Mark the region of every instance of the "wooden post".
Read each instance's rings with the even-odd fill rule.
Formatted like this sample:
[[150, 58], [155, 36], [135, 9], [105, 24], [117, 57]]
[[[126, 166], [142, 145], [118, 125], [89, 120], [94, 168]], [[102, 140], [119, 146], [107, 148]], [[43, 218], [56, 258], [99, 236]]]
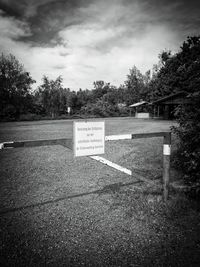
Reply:
[[163, 148], [163, 197], [165, 202], [167, 201], [169, 193], [169, 189], [170, 173], [170, 163], [171, 145], [171, 132], [167, 132], [169, 133], [165, 133], [164, 137]]

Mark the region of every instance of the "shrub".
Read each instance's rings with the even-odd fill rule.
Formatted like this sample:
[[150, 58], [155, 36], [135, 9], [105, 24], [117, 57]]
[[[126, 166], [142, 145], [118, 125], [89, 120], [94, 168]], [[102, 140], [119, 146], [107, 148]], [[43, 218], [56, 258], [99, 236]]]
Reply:
[[81, 109], [80, 113], [83, 114], [88, 115], [92, 115], [96, 117], [102, 117], [115, 116], [119, 116], [119, 107], [118, 109], [117, 105], [113, 105], [101, 99], [100, 99], [95, 103], [90, 103], [83, 107]]
[[0, 115], [0, 120], [3, 121], [14, 121], [16, 118], [16, 111], [15, 107], [11, 104], [8, 104], [2, 111]]
[[177, 127], [172, 127], [173, 132], [175, 133], [178, 138], [178, 149], [174, 160], [177, 167], [183, 171], [183, 176], [185, 183], [189, 185], [190, 189], [188, 193], [196, 198], [200, 198], [200, 92], [195, 92], [197, 93], [190, 94], [192, 104], [184, 107], [179, 107], [176, 112], [177, 119], [179, 124]]
[[19, 121], [31, 121], [40, 120], [42, 117], [39, 115], [32, 113], [28, 113], [26, 114], [21, 114], [19, 117]]

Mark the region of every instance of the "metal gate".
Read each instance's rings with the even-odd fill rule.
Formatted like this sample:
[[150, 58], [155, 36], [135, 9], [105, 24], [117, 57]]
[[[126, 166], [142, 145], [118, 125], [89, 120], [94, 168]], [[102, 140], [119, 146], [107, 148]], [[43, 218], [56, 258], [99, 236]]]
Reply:
[[[171, 132], [153, 132], [151, 133], [143, 133], [131, 134], [113, 135], [105, 136], [105, 141], [129, 140], [132, 139], [150, 138], [155, 137], [163, 137], [163, 198], [166, 202], [169, 194], [170, 171], [170, 165], [171, 143]], [[25, 147], [49, 146], [54, 145], [60, 145], [69, 148], [71, 151], [73, 147], [73, 140], [68, 138], [64, 138], [62, 139], [39, 140], [18, 141], [12, 142], [4, 142], [0, 144], [0, 149], [7, 149]], [[90, 158], [117, 170], [126, 174], [132, 176], [132, 171], [119, 165], [99, 156], [88, 156]], [[155, 185], [154, 181], [149, 181], [148, 179], [143, 177], [144, 178], [139, 178], [143, 181]]]

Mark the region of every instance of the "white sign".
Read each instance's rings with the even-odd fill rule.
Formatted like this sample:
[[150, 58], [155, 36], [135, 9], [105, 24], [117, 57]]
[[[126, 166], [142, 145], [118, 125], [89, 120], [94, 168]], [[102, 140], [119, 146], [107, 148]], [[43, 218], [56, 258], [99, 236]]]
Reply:
[[171, 153], [171, 146], [167, 144], [164, 144], [163, 147], [163, 155], [170, 155]]
[[67, 110], [68, 113], [72, 112], [71, 111], [71, 107], [68, 107]]
[[73, 127], [73, 134], [74, 152], [74, 156], [76, 157], [81, 156], [85, 156], [103, 154], [105, 153], [105, 122], [103, 121], [86, 121], [82, 122], [78, 121], [79, 122], [74, 122]]

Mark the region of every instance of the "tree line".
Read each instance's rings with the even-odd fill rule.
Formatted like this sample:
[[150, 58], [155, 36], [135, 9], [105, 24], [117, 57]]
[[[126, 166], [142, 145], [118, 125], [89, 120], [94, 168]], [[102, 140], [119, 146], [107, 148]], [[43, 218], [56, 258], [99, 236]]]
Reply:
[[0, 114], [0, 120], [19, 120], [26, 117], [30, 119], [46, 117], [53, 118], [63, 117], [69, 113], [69, 106], [71, 114], [83, 114], [86, 116], [118, 116], [127, 114], [128, 111], [127, 106], [142, 99], [147, 99], [149, 92], [149, 84], [151, 80], [150, 71], [146, 72], [144, 75], [134, 66], [130, 70], [126, 82], [118, 87], [114, 86], [107, 82], [100, 80], [94, 82], [92, 90], [85, 89], [85, 90], [80, 89], [77, 91], [73, 91], [68, 88], [64, 88], [62, 76], [60, 76], [53, 80], [43, 75], [41, 86], [40, 84], [35, 91], [31, 90], [31, 87], [35, 82], [30, 73], [26, 72], [22, 64], [12, 55], [7, 55], [1, 54], [0, 59], [0, 95], [1, 99]]
[[93, 82], [93, 90], [81, 89], [77, 91], [73, 91], [68, 88], [64, 88], [63, 83], [63, 78], [60, 76], [53, 80], [44, 75], [42, 79], [42, 83], [33, 92], [32, 86], [35, 82], [30, 73], [26, 71], [21, 63], [16, 59], [14, 55], [7, 55], [1, 54], [0, 59], [0, 95], [1, 99], [0, 112], [0, 121], [11, 120], [53, 118], [65, 117], [74, 114], [88, 116], [95, 116], [102, 117], [127, 115], [129, 110], [128, 107], [129, 105], [142, 100], [147, 101], [151, 101], [161, 96], [167, 95], [173, 91], [175, 92], [179, 87], [174, 85], [174, 80], [172, 84], [168, 84], [169, 79], [175, 77], [164, 77], [165, 71], [168, 66], [169, 59], [173, 58], [170, 51], [163, 51], [159, 56], [159, 62], [144, 74], [135, 66], [130, 69], [126, 79], [123, 84], [118, 87], [114, 86], [108, 82], [100, 80]]
[[0, 120], [17, 120], [27, 114], [40, 118], [44, 117], [55, 118], [62, 116], [68, 115], [69, 111], [68, 107], [70, 107], [70, 113], [89, 116], [113, 116], [127, 114], [129, 105], [141, 100], [148, 101], [152, 101], [164, 96], [181, 91], [198, 94], [199, 72], [199, 37], [188, 37], [181, 47], [178, 53], [174, 54], [166, 50], [158, 55], [159, 60], [157, 64], [153, 66], [152, 70], [148, 70], [144, 75], [135, 65], [130, 69], [126, 79], [123, 84], [118, 87], [114, 86], [108, 82], [99, 80], [94, 82], [92, 90], [82, 89], [75, 91], [70, 90], [70, 88], [64, 88], [62, 76], [60, 76], [53, 80], [44, 75], [41, 83], [34, 92], [31, 87], [35, 82], [30, 73], [26, 71], [21, 63], [16, 59], [14, 55], [0, 55]]

